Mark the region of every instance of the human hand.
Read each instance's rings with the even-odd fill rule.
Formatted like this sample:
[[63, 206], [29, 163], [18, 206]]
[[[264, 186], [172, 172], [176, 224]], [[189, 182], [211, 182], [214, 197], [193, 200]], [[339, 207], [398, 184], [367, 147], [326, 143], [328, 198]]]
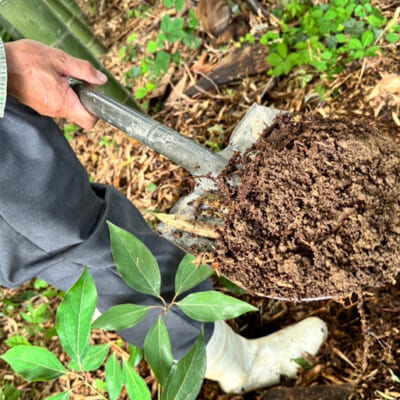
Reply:
[[68, 118], [87, 130], [92, 128], [98, 119], [86, 110], [69, 84], [68, 77], [75, 78], [94, 85], [102, 85], [107, 81], [107, 77], [95, 68], [87, 61], [73, 57], [62, 51], [31, 40], [24, 39], [5, 44], [6, 57], [7, 61], [8, 79], [7, 92], [24, 104], [29, 106], [44, 116]]

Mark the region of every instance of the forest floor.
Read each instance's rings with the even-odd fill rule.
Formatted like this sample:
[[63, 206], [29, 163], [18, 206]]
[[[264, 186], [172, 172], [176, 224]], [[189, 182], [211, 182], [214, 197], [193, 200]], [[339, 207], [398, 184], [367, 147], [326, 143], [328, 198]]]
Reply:
[[[222, 57], [235, 49], [230, 45], [220, 50], [217, 44], [198, 28], [203, 43], [199, 49], [187, 51], [184, 66], [170, 68], [150, 100], [148, 113], [158, 120], [211, 149], [220, 149], [226, 145], [233, 130], [253, 103], [288, 111], [316, 111], [323, 117], [345, 117], [354, 121], [362, 120], [400, 140], [400, 83], [399, 47], [384, 44], [382, 56], [351, 63], [333, 82], [324, 79], [307, 71], [309, 83], [305, 85], [299, 72], [273, 80], [266, 72], [246, 77], [221, 87], [189, 97], [183, 93], [193, 81], [207, 74]], [[284, 302], [245, 294], [240, 297], [256, 306], [261, 310], [230, 322], [234, 329], [247, 337], [259, 337], [310, 316], [318, 316], [328, 324], [329, 336], [318, 355], [306, 363], [295, 380], [283, 380], [278, 388], [254, 391], [241, 396], [224, 394], [216, 383], [206, 380], [198, 397], [202, 400], [307, 398], [312, 399], [400, 399], [400, 369], [398, 362], [400, 355], [400, 282], [380, 288], [371, 288], [360, 293], [353, 293], [342, 299], [307, 302]], [[86, 132], [73, 128], [69, 130], [71, 145], [88, 172], [91, 180], [112, 185], [122, 192], [141, 210], [151, 226], [155, 227], [157, 221], [146, 210], [169, 211], [180, 197], [188, 193], [193, 187], [193, 178], [181, 168], [100, 120], [94, 129]], [[125, 75], [135, 64], [135, 60], [121, 60], [120, 48], [127, 45], [127, 38], [134, 33], [138, 34], [136, 50], [138, 55], [145, 52], [144, 44], [157, 34], [164, 8], [149, 4], [151, 12], [129, 15], [128, 10], [137, 10], [145, 3], [138, 0], [101, 0], [95, 5], [90, 1], [82, 0], [81, 4], [89, 16], [94, 31], [110, 49], [102, 62], [121, 82], [125, 82]], [[30, 341], [47, 347], [63, 359], [67, 357], [61, 350], [56, 337], [46, 338], [45, 332], [54, 324], [54, 316], [61, 298], [47, 288], [41, 288], [32, 281], [17, 290], [0, 289], [0, 354], [9, 349], [4, 340], [17, 334], [25, 336]], [[0, 384], [13, 383], [22, 393], [20, 399], [41, 399], [71, 387], [80, 394], [72, 399], [90, 399], [90, 393], [77, 381], [65, 379], [47, 383], [27, 383], [12, 372], [4, 362], [0, 361]], [[116, 334], [96, 331], [92, 340], [97, 344], [109, 342], [122, 354], [127, 350]], [[28, 303], [35, 308], [47, 302], [49, 314], [33, 323], [23, 318], [21, 310], [29, 313]], [[395, 0], [382, 0], [374, 3], [389, 19], [398, 14], [399, 3]], [[138, 369], [148, 383], [156, 399], [157, 393], [156, 381], [143, 361]], [[267, 17], [256, 17], [244, 6], [243, 13], [250, 28], [268, 22]], [[315, 88], [322, 83], [328, 90], [324, 98], [315, 95]], [[102, 369], [88, 376], [90, 380], [105, 379]], [[140, 80], [130, 81], [133, 91], [144, 83]], [[322, 393], [325, 386], [334, 386], [329, 395]], [[69, 122], [63, 122], [64, 130], [68, 130]], [[300, 388], [316, 388], [314, 393]], [[265, 8], [271, 7], [271, 2], [264, 1]], [[346, 389], [345, 396], [337, 387]], [[121, 400], [129, 398], [121, 394]]]

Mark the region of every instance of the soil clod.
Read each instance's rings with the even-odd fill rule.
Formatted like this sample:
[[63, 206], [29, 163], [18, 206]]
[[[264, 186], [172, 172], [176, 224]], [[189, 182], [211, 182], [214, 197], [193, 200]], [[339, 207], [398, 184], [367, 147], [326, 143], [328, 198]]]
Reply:
[[[229, 211], [224, 217], [225, 227], [217, 246], [220, 269], [223, 274], [240, 284], [251, 293], [291, 299], [299, 299], [331, 296], [338, 298], [367, 287], [378, 287], [393, 281], [400, 270], [400, 147], [392, 138], [362, 123], [341, 119], [325, 119], [316, 114], [283, 115], [262, 135], [257, 143], [243, 156], [235, 156], [221, 175], [220, 192]], [[232, 174], [240, 176], [240, 185], [234, 189], [228, 183]]]

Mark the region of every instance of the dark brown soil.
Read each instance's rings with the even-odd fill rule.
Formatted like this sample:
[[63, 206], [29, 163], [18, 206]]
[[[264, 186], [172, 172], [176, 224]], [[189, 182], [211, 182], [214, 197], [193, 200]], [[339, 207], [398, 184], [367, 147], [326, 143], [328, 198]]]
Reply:
[[240, 175], [241, 183], [237, 189], [230, 188], [224, 179], [220, 187], [229, 210], [225, 217], [225, 228], [218, 245], [219, 264], [221, 272], [253, 293], [295, 299], [331, 296], [338, 298], [367, 287], [378, 287], [393, 281], [400, 269], [400, 146], [389, 137], [361, 123], [339, 119], [325, 119], [315, 114], [298, 114], [280, 117], [275, 124], [265, 132], [253, 148], [244, 157], [236, 155], [222, 175], [229, 178], [233, 174]]

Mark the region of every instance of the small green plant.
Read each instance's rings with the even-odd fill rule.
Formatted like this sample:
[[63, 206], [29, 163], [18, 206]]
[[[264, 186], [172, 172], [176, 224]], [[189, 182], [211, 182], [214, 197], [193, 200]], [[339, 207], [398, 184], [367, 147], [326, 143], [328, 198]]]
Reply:
[[71, 141], [73, 140], [73, 136], [77, 130], [78, 128], [78, 126], [74, 124], [70, 125], [65, 125], [63, 126], [64, 134], [65, 138], [69, 141]]
[[22, 393], [21, 391], [17, 389], [14, 385], [9, 383], [6, 383], [0, 387], [0, 400], [19, 400]]
[[269, 46], [269, 54], [267, 60], [271, 66], [269, 73], [274, 76], [279, 76], [290, 73], [294, 68], [301, 66], [310, 66], [331, 78], [341, 72], [346, 64], [362, 58], [376, 56], [380, 50], [377, 41], [385, 34], [386, 40], [395, 44], [400, 38], [400, 25], [393, 21], [388, 22], [378, 9], [370, 4], [372, 0], [333, 0], [327, 4], [313, 5], [311, 1], [299, 0], [291, 0], [283, 11], [279, 15], [281, 23], [281, 32], [267, 32], [260, 38], [260, 43]]
[[[184, 293], [210, 277], [214, 271], [206, 265], [195, 266], [194, 262], [195, 258], [189, 254], [185, 256], [179, 265], [175, 279], [175, 295], [169, 304], [161, 295], [161, 275], [156, 259], [145, 245], [136, 237], [108, 222], [114, 260], [119, 273], [127, 284], [138, 292], [158, 298], [161, 302], [159, 306], [123, 304], [112, 307], [91, 324], [97, 302], [97, 294], [95, 285], [86, 267], [79, 280], [66, 294], [57, 312], [56, 327], [61, 345], [71, 359], [69, 365], [64, 365], [47, 349], [22, 343], [8, 350], [1, 358], [10, 364], [14, 371], [29, 381], [46, 381], [69, 375], [79, 379], [95, 393], [99, 398], [117, 400], [124, 386], [130, 399], [151, 400], [151, 394], [145, 382], [134, 369], [144, 355], [159, 383], [159, 399], [164, 400], [195, 399], [201, 387], [206, 367], [206, 354], [204, 336], [202, 332], [189, 352], [178, 362], [174, 362], [168, 330], [165, 322], [168, 314], [172, 307], [177, 307], [190, 318], [203, 322], [212, 322], [222, 319], [234, 318], [246, 312], [258, 309], [242, 301], [215, 291], [197, 292], [184, 296]], [[90, 345], [91, 329], [119, 330], [132, 327], [142, 321], [150, 310], [155, 308], [160, 310], [160, 315], [146, 336], [143, 351], [134, 346], [130, 346], [130, 357], [127, 359], [110, 352], [110, 344]], [[88, 380], [86, 372], [96, 370], [105, 363], [105, 381], [97, 380], [94, 385]], [[47, 400], [68, 400], [71, 394], [71, 390], [47, 398]]]
[[112, 146], [116, 149], [118, 148], [118, 146], [115, 139], [110, 138], [112, 137], [107, 136], [103, 136], [101, 140], [99, 141], [99, 145], [103, 147], [107, 148], [111, 145]]
[[[173, 45], [179, 42], [191, 49], [197, 48], [201, 43], [200, 39], [196, 37], [195, 32], [198, 22], [194, 12], [191, 8], [186, 17], [172, 17], [166, 12], [161, 21], [160, 32], [154, 40], [149, 40], [145, 45], [145, 49], [144, 54], [134, 67], [125, 72], [125, 81], [128, 86], [132, 88], [132, 81], [142, 77], [144, 82], [143, 86], [136, 90], [135, 97], [138, 99], [143, 99], [156, 88], [157, 88], [163, 75], [168, 72], [171, 63], [179, 65], [184, 62], [179, 51], [172, 51]], [[127, 38], [127, 44], [121, 47], [119, 51], [119, 57], [123, 60], [136, 61], [138, 45], [134, 44], [138, 36], [135, 34]], [[184, 9], [185, 0], [164, 0], [163, 5], [168, 9], [175, 8], [178, 13]], [[141, 15], [137, 16], [138, 19]]]

